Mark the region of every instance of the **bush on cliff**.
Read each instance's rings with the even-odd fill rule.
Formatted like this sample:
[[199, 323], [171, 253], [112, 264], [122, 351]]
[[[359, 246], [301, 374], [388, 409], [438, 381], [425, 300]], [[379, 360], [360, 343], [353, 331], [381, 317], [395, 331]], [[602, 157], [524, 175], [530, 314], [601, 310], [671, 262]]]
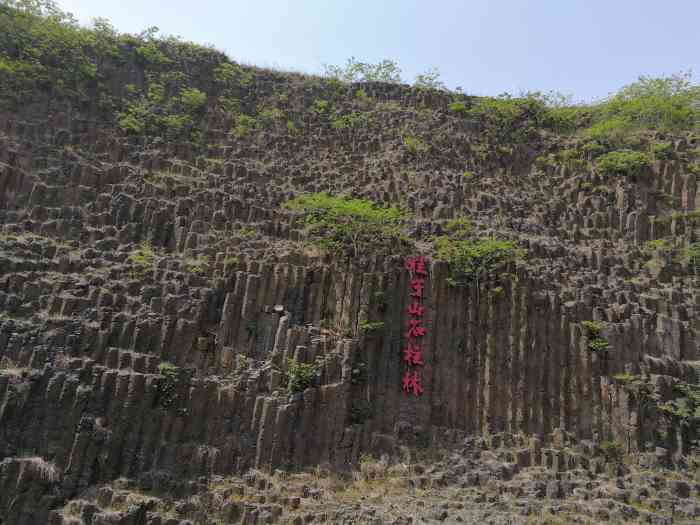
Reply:
[[309, 235], [313, 242], [327, 249], [343, 251], [354, 257], [369, 253], [390, 253], [403, 252], [408, 245], [408, 240], [403, 231], [403, 226], [410, 217], [409, 213], [396, 207], [380, 207], [371, 200], [332, 196], [326, 193], [317, 193], [298, 196], [284, 203], [283, 207], [303, 214]]
[[300, 363], [293, 359], [288, 359], [287, 364], [287, 377], [288, 379], [287, 386], [289, 393], [297, 393], [302, 392], [313, 385], [316, 377], [320, 373], [318, 368], [315, 364]]
[[700, 123], [700, 86], [693, 84], [691, 73], [681, 73], [667, 77], [654, 78], [643, 76], [593, 108], [592, 124], [585, 133], [592, 138], [618, 142], [631, 133], [644, 130], [675, 131], [697, 128]]
[[448, 262], [450, 269], [450, 276], [448, 283], [453, 286], [464, 286], [474, 283], [478, 288], [480, 280], [493, 271], [500, 265], [514, 260], [524, 255], [524, 250], [520, 249], [515, 242], [506, 240], [499, 240], [493, 237], [476, 240], [469, 239], [461, 240], [454, 240], [444, 235], [436, 239], [435, 244], [436, 254], [438, 259]]
[[624, 176], [628, 176], [636, 174], [649, 165], [649, 158], [645, 153], [626, 149], [614, 151], [601, 156], [597, 159], [596, 164], [598, 170], [602, 175], [609, 176], [619, 175]]

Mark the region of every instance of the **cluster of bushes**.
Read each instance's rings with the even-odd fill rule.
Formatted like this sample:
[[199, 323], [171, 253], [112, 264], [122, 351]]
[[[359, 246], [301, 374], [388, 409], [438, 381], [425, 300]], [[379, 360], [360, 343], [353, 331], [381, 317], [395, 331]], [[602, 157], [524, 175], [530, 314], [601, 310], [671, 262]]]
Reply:
[[[210, 79], [215, 78], [221, 106], [235, 106], [233, 84], [240, 85], [250, 81], [251, 72], [228, 60], [225, 55], [211, 48], [183, 41], [175, 37], [157, 37], [158, 28], [152, 27], [137, 35], [120, 34], [104, 19], [96, 19], [91, 27], [81, 27], [73, 16], [60, 10], [53, 0], [8, 0], [0, 4], [0, 106], [10, 109], [36, 102], [51, 104], [69, 104], [75, 107], [97, 109], [103, 118], [112, 119], [125, 133], [191, 141], [196, 145], [200, 142], [203, 116], [208, 105], [212, 105]], [[113, 83], [114, 76], [135, 67], [142, 69], [145, 79], [137, 84]]]
[[[606, 148], [618, 148], [627, 144], [638, 132], [653, 131], [669, 132], [696, 129], [700, 126], [700, 86], [693, 82], [690, 73], [683, 73], [667, 77], [655, 78], [643, 76], [611, 96], [599, 102], [587, 104], [572, 104], [570, 98], [553, 93], [530, 92], [517, 97], [506, 94], [495, 97], [484, 97], [477, 100], [468, 107], [459, 95], [448, 107], [452, 113], [472, 118], [482, 122], [488, 135], [500, 141], [518, 142], [527, 140], [533, 131], [540, 128], [562, 133], [577, 132], [584, 137], [601, 144]], [[664, 158], [673, 152], [669, 144], [663, 144], [652, 148], [655, 158]]]
[[187, 86], [186, 74], [179, 72], [168, 72], [168, 73], [148, 75], [149, 84], [146, 92], [142, 93], [133, 85], [127, 86], [129, 93], [125, 109], [117, 113], [117, 122], [120, 128], [127, 133], [138, 135], [144, 134], [161, 136], [168, 139], [186, 139], [198, 143], [202, 137], [198, 124], [202, 117], [206, 107], [207, 95], [199, 89]]

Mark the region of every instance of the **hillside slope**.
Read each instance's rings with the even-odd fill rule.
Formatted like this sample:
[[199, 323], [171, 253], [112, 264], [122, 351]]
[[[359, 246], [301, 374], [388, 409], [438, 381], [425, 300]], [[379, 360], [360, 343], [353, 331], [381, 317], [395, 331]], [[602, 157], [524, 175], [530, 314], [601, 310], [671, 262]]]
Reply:
[[[510, 523], [542, 511], [538, 498], [574, 500], [557, 511], [587, 519], [689, 520], [700, 514], [691, 477], [700, 403], [697, 272], [700, 265], [697, 176], [700, 172], [697, 88], [680, 78], [641, 81], [607, 102], [589, 106], [555, 106], [539, 95], [489, 99], [381, 82], [355, 83], [241, 66], [217, 51], [173, 39], [118, 34], [105, 22], [84, 30], [58, 11], [27, 11], [4, 3], [0, 8], [0, 461], [0, 523], [250, 523], [272, 520], [403, 523], [408, 519], [453, 519]], [[329, 479], [358, 467], [362, 473], [355, 485], [329, 486]], [[374, 510], [351, 503], [378, 491], [385, 495]], [[637, 502], [609, 488], [616, 482], [636, 486]], [[659, 505], [643, 508], [644, 490]]]

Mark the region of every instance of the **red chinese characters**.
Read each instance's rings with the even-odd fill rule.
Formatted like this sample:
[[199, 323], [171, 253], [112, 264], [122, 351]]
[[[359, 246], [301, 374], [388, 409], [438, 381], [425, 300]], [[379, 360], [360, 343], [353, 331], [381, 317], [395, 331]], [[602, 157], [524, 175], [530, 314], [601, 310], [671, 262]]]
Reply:
[[406, 312], [408, 316], [407, 329], [405, 333], [406, 344], [403, 350], [403, 360], [405, 367], [402, 382], [402, 389], [406, 395], [412, 394], [417, 397], [423, 394], [424, 390], [421, 383], [421, 368], [424, 364], [422, 340], [427, 335], [427, 331], [423, 324], [423, 317], [426, 309], [422, 303], [427, 275], [426, 264], [424, 256], [417, 257], [409, 257], [406, 262], [406, 268], [410, 274], [410, 292], [411, 302], [407, 308]]

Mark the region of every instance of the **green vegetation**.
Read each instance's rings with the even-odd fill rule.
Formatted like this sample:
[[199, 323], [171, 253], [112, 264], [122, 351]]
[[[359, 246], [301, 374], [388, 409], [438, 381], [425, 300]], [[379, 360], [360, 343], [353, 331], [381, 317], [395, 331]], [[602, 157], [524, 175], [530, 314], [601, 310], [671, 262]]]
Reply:
[[672, 245], [668, 240], [664, 239], [657, 239], [653, 240], [645, 241], [644, 246], [645, 251], [651, 252], [660, 251], [668, 252], [672, 249]]
[[603, 175], [608, 176], [618, 175], [623, 176], [628, 176], [638, 174], [641, 170], [649, 165], [649, 158], [645, 153], [626, 149], [615, 151], [603, 155], [598, 158], [596, 163], [598, 171]]
[[652, 156], [656, 159], [663, 160], [668, 160], [673, 158], [674, 154], [674, 145], [670, 142], [659, 142], [652, 144], [651, 149]]
[[395, 207], [380, 207], [370, 200], [331, 196], [325, 192], [316, 194], [302, 195], [284, 203], [283, 207], [304, 214], [307, 230], [313, 242], [327, 249], [342, 250], [355, 257], [370, 252], [403, 252], [409, 243], [401, 228], [410, 217], [408, 213]]
[[[662, 416], [670, 424], [670, 428], [679, 433], [685, 445], [697, 446], [700, 435], [700, 385], [687, 383], [680, 381], [676, 382], [672, 389], [673, 398], [662, 402], [661, 397], [650, 377], [646, 377], [625, 373], [615, 375], [614, 379], [623, 384], [633, 400], [639, 404], [640, 415], [644, 417], [653, 416]], [[668, 440], [672, 437], [664, 432], [654, 432], [655, 436], [665, 446], [675, 446]]]
[[674, 392], [678, 396], [674, 399], [666, 402], [660, 405], [661, 412], [677, 427], [685, 431], [689, 430], [696, 433], [700, 430], [700, 385], [690, 384], [680, 382], [673, 386]]
[[414, 155], [418, 156], [426, 152], [430, 149], [428, 144], [425, 143], [422, 139], [407, 132], [403, 131], [401, 135], [402, 140], [404, 145], [408, 151]]
[[386, 59], [375, 64], [358, 61], [354, 56], [348, 59], [345, 65], [340, 66], [324, 64], [324, 73], [326, 77], [348, 83], [357, 82], [378, 82], [401, 83], [401, 70], [396, 62], [391, 60]]
[[624, 453], [621, 445], [614, 441], [610, 440], [607, 440], [600, 442], [599, 447], [601, 451], [607, 462], [614, 463], [621, 463], [624, 457]]
[[61, 11], [53, 1], [7, 0], [0, 5], [0, 94], [0, 98], [13, 104], [27, 104], [38, 98], [41, 91], [48, 95], [81, 98], [87, 96], [87, 85], [98, 80], [98, 64], [88, 51], [92, 48], [108, 55], [115, 53], [117, 42], [115, 30], [104, 21], [98, 21], [99, 26], [93, 31], [80, 27], [74, 17]]
[[700, 240], [690, 244], [685, 250], [685, 257], [693, 274], [697, 276], [700, 275]]
[[219, 85], [225, 89], [229, 89], [240, 86], [246, 86], [251, 83], [253, 76], [251, 71], [245, 69], [238, 64], [229, 62], [225, 62], [220, 64], [214, 69], [213, 74], [215, 80]]
[[444, 91], [448, 89], [446, 86], [440, 79], [440, 72], [434, 67], [421, 74], [417, 75], [413, 84], [414, 87], [420, 89], [432, 89]]
[[545, 123], [546, 111], [545, 103], [537, 96], [530, 94], [515, 98], [508, 94], [503, 94], [497, 97], [485, 97], [478, 99], [470, 109], [466, 111], [466, 115], [482, 123], [486, 136], [491, 140], [502, 143], [523, 142], [529, 139], [536, 130]]
[[691, 73], [681, 73], [669, 77], [655, 78], [643, 76], [636, 82], [625, 87], [598, 105], [593, 107], [592, 124], [586, 131], [587, 135], [593, 138], [610, 142], [619, 142], [632, 133], [646, 130], [675, 131], [691, 129], [697, 127], [700, 122], [700, 87], [692, 83]]
[[524, 250], [520, 249], [514, 241], [500, 240], [493, 238], [488, 238], [476, 240], [454, 240], [444, 235], [435, 239], [435, 248], [438, 259], [448, 262], [450, 269], [450, 276], [448, 283], [453, 286], [464, 286], [475, 283], [478, 289], [480, 281], [487, 275], [491, 273], [500, 265], [513, 261], [518, 258], [524, 256]]
[[444, 229], [451, 238], [462, 238], [466, 237], [470, 234], [472, 230], [472, 226], [471, 222], [468, 218], [464, 217], [458, 217], [448, 220], [445, 224]]
[[366, 125], [369, 120], [367, 114], [359, 112], [353, 112], [341, 116], [337, 116], [331, 120], [331, 124], [334, 129], [343, 129], [354, 128]]
[[195, 274], [201, 274], [205, 272], [208, 268], [209, 262], [209, 257], [205, 255], [200, 255], [196, 257], [185, 258], [185, 267], [188, 272]]
[[298, 393], [302, 392], [313, 385], [315, 379], [320, 372], [319, 368], [315, 364], [299, 363], [293, 359], [288, 359], [287, 364], [287, 377], [288, 379], [287, 386], [289, 393]]
[[129, 262], [131, 262], [134, 267], [132, 270], [132, 278], [143, 278], [147, 273], [152, 273], [155, 267], [156, 257], [154, 250], [149, 242], [143, 242], [139, 249], [132, 251], [128, 257]]
[[467, 114], [468, 109], [466, 105], [462, 100], [456, 100], [449, 104], [448, 105], [448, 110], [454, 113], [458, 114], [463, 115]]
[[364, 320], [359, 323], [359, 328], [362, 333], [369, 334], [375, 334], [381, 332], [384, 327], [385, 323], [381, 321], [372, 321]]
[[249, 135], [251, 131], [258, 129], [260, 126], [257, 120], [253, 117], [245, 114], [240, 114], [235, 119], [235, 124], [230, 133], [235, 137], [240, 139]]
[[592, 336], [598, 336], [605, 327], [605, 323], [598, 321], [585, 320], [581, 322], [582, 327]]
[[586, 332], [588, 339], [587, 349], [592, 352], [603, 356], [607, 355], [607, 353], [611, 348], [609, 342], [603, 337], [600, 334], [605, 327], [605, 323], [597, 321], [582, 321], [581, 325]]
[[158, 402], [162, 408], [169, 408], [175, 404], [178, 398], [178, 395], [176, 389], [180, 371], [179, 367], [167, 362], [161, 362], [158, 367], [159, 374], [163, 376], [158, 384]]
[[[81, 111], [91, 107], [98, 111], [100, 119], [114, 122], [125, 134], [158, 137], [168, 140], [183, 140], [202, 147], [204, 115], [208, 107], [218, 105], [225, 111], [235, 109], [238, 92], [234, 90], [252, 76], [251, 72], [230, 61], [218, 51], [170, 37], [157, 37], [158, 28], [152, 27], [137, 35], [120, 34], [104, 19], [96, 19], [90, 28], [80, 26], [71, 15], [60, 10], [52, 0], [7, 0], [0, 5], [0, 106], [9, 109], [41, 103], [57, 108], [72, 107]], [[115, 75], [128, 64], [137, 64], [141, 70], [137, 84], [114, 83]], [[209, 89], [207, 79], [213, 76], [217, 82], [216, 90]]]

